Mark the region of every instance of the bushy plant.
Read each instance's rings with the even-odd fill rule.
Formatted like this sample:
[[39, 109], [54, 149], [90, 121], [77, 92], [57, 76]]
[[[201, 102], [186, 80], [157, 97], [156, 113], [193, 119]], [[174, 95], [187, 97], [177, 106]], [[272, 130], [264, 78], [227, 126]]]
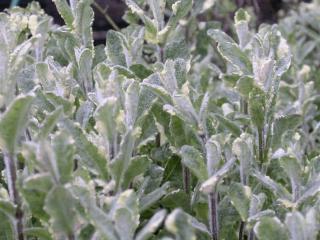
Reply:
[[[236, 11], [230, 33], [225, 33], [217, 22], [201, 20], [204, 14], [214, 7], [215, 1], [207, 0], [145, 0], [125, 0], [129, 8], [124, 18], [130, 25], [120, 31], [108, 30], [105, 46], [94, 46], [92, 27], [94, 16], [91, 8], [92, 0], [69, 0], [53, 0], [66, 25], [57, 27], [35, 2], [25, 9], [14, 8], [0, 14], [0, 167], [3, 173], [0, 177], [0, 239], [96, 239], [119, 240], [172, 239], [183, 240], [204, 239], [315, 240], [320, 238], [320, 182], [318, 86], [312, 78], [317, 72], [319, 29], [313, 30], [319, 12], [313, 10], [313, 16], [296, 13], [282, 20], [280, 26], [264, 24], [253, 30], [250, 14], [242, 8]], [[227, 7], [217, 1], [217, 9]]]

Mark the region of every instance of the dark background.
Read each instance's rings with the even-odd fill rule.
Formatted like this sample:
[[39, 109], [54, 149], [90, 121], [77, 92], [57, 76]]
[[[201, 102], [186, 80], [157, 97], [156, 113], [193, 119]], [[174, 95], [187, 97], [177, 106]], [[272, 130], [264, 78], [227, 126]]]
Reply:
[[[126, 9], [126, 4], [125, 6], [124, 0], [94, 0], [101, 7], [100, 11], [95, 7], [93, 7], [95, 14], [95, 19], [93, 27], [95, 43], [97, 44], [104, 43], [105, 39], [105, 35], [106, 31], [112, 27], [105, 18], [101, 12], [101, 9], [106, 10], [107, 13], [120, 28], [125, 27], [126, 24], [122, 17]], [[269, 23], [273, 23], [277, 21], [277, 14], [280, 9], [286, 10], [288, 7], [292, 7], [287, 2], [287, 4], [282, 0], [234, 0], [238, 7], [252, 6], [254, 10], [257, 17], [258, 24], [265, 22]], [[54, 18], [55, 23], [62, 25], [63, 21], [57, 12], [55, 6], [51, 0], [37, 0], [45, 11]], [[4, 9], [9, 7], [11, 0], [0, 0], [0, 11], [4, 10]], [[19, 6], [25, 7], [32, 0], [20, 0]], [[310, 2], [313, 0], [298, 0], [301, 2]]]

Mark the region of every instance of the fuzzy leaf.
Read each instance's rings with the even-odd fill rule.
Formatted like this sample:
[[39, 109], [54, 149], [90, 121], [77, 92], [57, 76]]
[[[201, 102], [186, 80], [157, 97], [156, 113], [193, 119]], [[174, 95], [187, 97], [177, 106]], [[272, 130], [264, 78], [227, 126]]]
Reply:
[[91, 4], [94, 0], [79, 0], [76, 6], [75, 13], [75, 18], [73, 22], [73, 25], [76, 32], [81, 40], [83, 46], [93, 51], [94, 49], [93, 41], [92, 26], [94, 18], [94, 13], [92, 7], [91, 9]]
[[255, 171], [253, 175], [255, 177], [265, 186], [271, 190], [272, 192], [276, 194], [280, 197], [284, 199], [291, 199], [291, 196], [287, 190], [281, 185], [272, 180], [270, 177], [264, 175], [257, 171]]
[[259, 240], [263, 240], [278, 239], [285, 240], [289, 239], [288, 234], [284, 226], [280, 221], [279, 219], [275, 217], [273, 218], [269, 217], [265, 217], [255, 225], [254, 230], [254, 231], [257, 236]]
[[165, 182], [161, 187], [146, 195], [140, 198], [140, 211], [142, 211], [146, 210], [154, 204], [158, 202], [163, 196], [167, 194], [167, 191], [169, 187], [169, 182]]
[[11, 220], [7, 215], [0, 211], [1, 224], [0, 225], [0, 236], [2, 236], [4, 240], [12, 240], [16, 239], [15, 236], [14, 224], [13, 224]]
[[227, 162], [216, 172], [207, 180], [201, 185], [200, 191], [202, 191], [206, 193], [210, 193], [214, 191], [217, 185], [230, 170], [235, 162], [236, 158], [232, 158]]
[[51, 234], [49, 232], [46, 228], [37, 227], [34, 227], [30, 228], [25, 228], [24, 230], [24, 234], [29, 237], [34, 237], [43, 240], [52, 240]]
[[136, 156], [132, 158], [130, 162], [127, 170], [124, 176], [123, 186], [123, 190], [124, 189], [128, 188], [129, 185], [132, 180], [137, 176], [144, 173], [149, 166], [151, 162], [149, 158], [145, 155], [140, 155], [142, 156]]
[[191, 225], [191, 220], [188, 214], [187, 214], [180, 209], [176, 209], [168, 216], [165, 222], [165, 226], [168, 231], [175, 235], [177, 240], [195, 240], [196, 238], [193, 227]]
[[139, 84], [135, 81], [133, 81], [129, 86], [126, 92], [125, 97], [126, 125], [129, 127], [133, 127], [137, 117], [138, 106], [139, 102]]
[[250, 42], [251, 34], [249, 30], [249, 26], [248, 25], [250, 20], [250, 16], [245, 10], [241, 9], [240, 9], [236, 12], [235, 17], [235, 27], [239, 41], [240, 48], [243, 49], [244, 49], [249, 42]]
[[70, 136], [68, 136], [66, 132], [59, 132], [53, 137], [52, 142], [53, 148], [55, 155], [59, 171], [60, 181], [62, 184], [66, 183], [70, 181], [74, 166], [74, 156], [76, 151], [74, 144], [74, 142]]
[[183, 117], [182, 121], [183, 120], [194, 126], [197, 126], [199, 121], [198, 116], [191, 102], [189, 97], [183, 94], [174, 94], [173, 97], [173, 102], [175, 107]]
[[253, 88], [249, 95], [249, 102], [248, 100], [249, 108], [249, 113], [251, 117], [251, 120], [255, 126], [259, 129], [259, 131], [264, 127], [265, 115], [264, 117], [266, 105], [266, 97], [263, 91], [257, 88]]
[[215, 113], [211, 115], [216, 119], [217, 119], [220, 124], [231, 132], [234, 136], [239, 137], [241, 133], [241, 130], [239, 126], [230, 120], [223, 116]]
[[57, 109], [52, 112], [48, 114], [41, 127], [39, 132], [38, 137], [40, 139], [46, 139], [52, 131], [56, 125], [58, 121], [61, 116], [63, 111], [62, 107], [58, 107]]
[[120, 150], [118, 154], [112, 162], [110, 162], [110, 170], [111, 174], [116, 182], [116, 189], [120, 191], [120, 186], [121, 186], [124, 179], [124, 175], [128, 168], [130, 164], [133, 150], [135, 141], [135, 136], [133, 131], [129, 130], [125, 135], [122, 140], [120, 147]]
[[206, 167], [205, 162], [202, 155], [201, 154], [198, 150], [191, 146], [186, 145], [182, 147], [180, 152], [182, 164], [183, 164], [190, 169], [189, 170], [201, 181], [203, 181], [208, 178], [206, 177], [208, 176]]
[[290, 234], [290, 239], [295, 240], [303, 240], [316, 239], [317, 233], [317, 227], [315, 221], [317, 220], [313, 219], [313, 222], [308, 223], [304, 217], [300, 212], [295, 211], [291, 213], [288, 213], [286, 216], [285, 222], [288, 227]]
[[238, 212], [240, 214], [242, 221], [246, 222], [246, 221], [249, 216], [249, 212], [251, 197], [252, 193], [250, 188], [239, 183], [233, 183], [230, 187], [229, 194], [231, 195], [229, 195], [231, 202]]
[[242, 76], [237, 82], [235, 87], [244, 98], [248, 98], [250, 93], [254, 86], [254, 79], [252, 77], [248, 76]]
[[169, 19], [167, 23], [167, 24], [163, 30], [159, 32], [159, 41], [162, 43], [166, 42], [166, 40], [171, 31], [175, 28], [178, 23], [178, 21], [187, 15], [188, 13], [192, 8], [193, 1], [191, 0], [177, 0], [172, 6], [172, 14]]
[[116, 211], [115, 217], [114, 219], [115, 223], [115, 227], [119, 235], [120, 239], [121, 240], [133, 239], [136, 227], [137, 227], [136, 224], [134, 217], [130, 211], [126, 208], [121, 208]]
[[138, 232], [136, 237], [135, 240], [146, 240], [150, 238], [154, 232], [156, 232], [163, 222], [166, 216], [166, 210], [163, 209], [154, 214], [143, 228]]
[[212, 29], [208, 31], [208, 35], [216, 41], [218, 42], [218, 50], [222, 57], [231, 64], [244, 74], [248, 75], [252, 74], [252, 65], [250, 60], [248, 57], [231, 38], [224, 33], [219, 30], [216, 30]]
[[75, 146], [77, 147], [77, 152], [84, 164], [90, 168], [94, 169], [100, 174], [102, 178], [106, 179], [108, 175], [107, 166], [107, 162], [105, 158], [94, 144], [88, 140], [85, 134], [79, 126], [78, 126], [70, 120], [65, 120], [62, 124], [66, 131], [70, 133], [75, 142]]
[[207, 161], [207, 168], [208, 176], [212, 176], [217, 170], [222, 156], [221, 153], [221, 147], [219, 143], [218, 142], [211, 138], [206, 144], [206, 149], [207, 157], [206, 155]]
[[9, 106], [7, 110], [0, 118], [0, 148], [4, 151], [6, 151], [11, 154], [15, 153], [18, 141], [24, 130], [28, 121], [27, 120], [29, 110], [34, 97], [29, 95], [25, 96], [21, 96], [17, 97], [13, 103]]
[[105, 47], [106, 54], [111, 62], [115, 65], [119, 65], [121, 66], [128, 67], [127, 56], [127, 51], [125, 47], [123, 42], [124, 37], [120, 32], [116, 32], [116, 31], [111, 30], [107, 32], [106, 41], [106, 49]]
[[273, 146], [276, 147], [280, 146], [281, 142], [281, 138], [284, 133], [289, 130], [293, 130], [297, 128], [301, 123], [301, 116], [297, 114], [292, 114], [294, 115], [289, 115], [275, 119], [273, 130]]
[[70, 28], [74, 27], [73, 26], [73, 24], [74, 18], [71, 9], [66, 0], [53, 0], [59, 13], [63, 19], [66, 25]]
[[71, 194], [68, 190], [61, 186], [55, 186], [48, 194], [46, 198], [45, 203], [44, 210], [51, 216], [50, 221], [52, 224], [52, 226], [56, 233], [62, 233], [68, 236], [73, 233], [76, 221], [76, 212], [74, 203], [74, 199]]
[[95, 115], [97, 123], [97, 128], [102, 132], [103, 132], [109, 141], [109, 143], [113, 143], [116, 133], [116, 129], [114, 129], [114, 126], [116, 126], [116, 118], [119, 111], [118, 104], [116, 98], [107, 98], [97, 109], [95, 113]]
[[242, 183], [246, 183], [249, 173], [251, 166], [251, 162], [253, 157], [248, 145], [243, 139], [239, 138], [237, 138], [233, 143], [232, 147], [232, 151], [237, 157], [240, 162], [240, 175]]

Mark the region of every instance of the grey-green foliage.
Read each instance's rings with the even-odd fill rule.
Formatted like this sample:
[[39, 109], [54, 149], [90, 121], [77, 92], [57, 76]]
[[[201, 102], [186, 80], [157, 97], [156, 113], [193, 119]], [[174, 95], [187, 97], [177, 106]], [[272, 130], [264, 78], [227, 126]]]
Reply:
[[[66, 25], [57, 27], [35, 2], [24, 8], [13, 8], [0, 15], [0, 122], [0, 238], [11, 240], [22, 234], [25, 239], [108, 239], [112, 240], [181, 239], [273, 239], [316, 240], [320, 233], [319, 122], [319, 86], [317, 82], [318, 47], [320, 32], [315, 20], [319, 14], [319, 4], [314, 4], [314, 11], [303, 6], [295, 14], [282, 20], [280, 26], [263, 24], [256, 31], [251, 27], [255, 18], [243, 8], [236, 11], [233, 25], [228, 13], [235, 11], [233, 1], [191, 0], [127, 0], [128, 9], [124, 18], [130, 25], [118, 31], [108, 30], [105, 46], [94, 46], [92, 28], [94, 18], [91, 0], [53, 0]], [[220, 23], [203, 21], [217, 11], [234, 30], [230, 35], [221, 30]]]

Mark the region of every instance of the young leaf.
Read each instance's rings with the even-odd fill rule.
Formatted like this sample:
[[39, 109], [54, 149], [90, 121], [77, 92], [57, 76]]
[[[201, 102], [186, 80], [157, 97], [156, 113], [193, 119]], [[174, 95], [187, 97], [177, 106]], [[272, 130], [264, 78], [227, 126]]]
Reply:
[[222, 31], [217, 29], [209, 29], [207, 33], [209, 37], [210, 36], [213, 39], [218, 43], [230, 43], [235, 44], [235, 42], [232, 38]]
[[125, 99], [125, 103], [126, 125], [129, 127], [133, 127], [135, 123], [137, 117], [137, 113], [139, 101], [139, 84], [135, 81], [133, 81], [129, 86], [126, 92]]
[[148, 42], [156, 44], [157, 43], [158, 43], [157, 35], [158, 31], [157, 26], [154, 21], [149, 18], [144, 12], [137, 4], [134, 0], [126, 0], [126, 3], [127, 5], [133, 13], [138, 15], [145, 25], [145, 37]]
[[66, 25], [70, 28], [72, 28], [73, 27], [73, 23], [74, 19], [71, 9], [66, 0], [53, 0], [59, 13], [65, 22]]
[[235, 27], [239, 41], [240, 48], [243, 49], [245, 48], [250, 41], [251, 37], [251, 34], [249, 30], [249, 26], [248, 25], [250, 20], [250, 16], [245, 10], [241, 9], [239, 9], [236, 13], [234, 18], [235, 22]]
[[158, 36], [160, 43], [165, 43], [170, 32], [175, 28], [178, 23], [178, 21], [187, 15], [188, 13], [192, 8], [193, 1], [191, 0], [177, 0], [172, 6], [172, 14], [169, 19], [167, 23], [167, 24], [163, 30], [159, 32]]
[[212, 30], [212, 29], [208, 31], [208, 35], [218, 42], [218, 50], [221, 55], [225, 60], [229, 62], [241, 72], [244, 74], [248, 75], [252, 74], [252, 65], [250, 60], [247, 56], [231, 38], [219, 30]]
[[76, 6], [75, 13], [75, 17], [73, 23], [74, 28], [77, 34], [81, 40], [83, 46], [90, 49], [92, 52], [94, 49], [93, 41], [92, 26], [94, 18], [94, 14], [93, 10], [90, 5], [94, 1], [92, 0], [79, 0]]
[[110, 162], [110, 166], [109, 164], [111, 174], [116, 182], [116, 189], [119, 191], [124, 179], [124, 175], [128, 168], [130, 164], [136, 136], [133, 130], [128, 130], [124, 137], [123, 138], [120, 146], [120, 150], [118, 154], [112, 162]]

